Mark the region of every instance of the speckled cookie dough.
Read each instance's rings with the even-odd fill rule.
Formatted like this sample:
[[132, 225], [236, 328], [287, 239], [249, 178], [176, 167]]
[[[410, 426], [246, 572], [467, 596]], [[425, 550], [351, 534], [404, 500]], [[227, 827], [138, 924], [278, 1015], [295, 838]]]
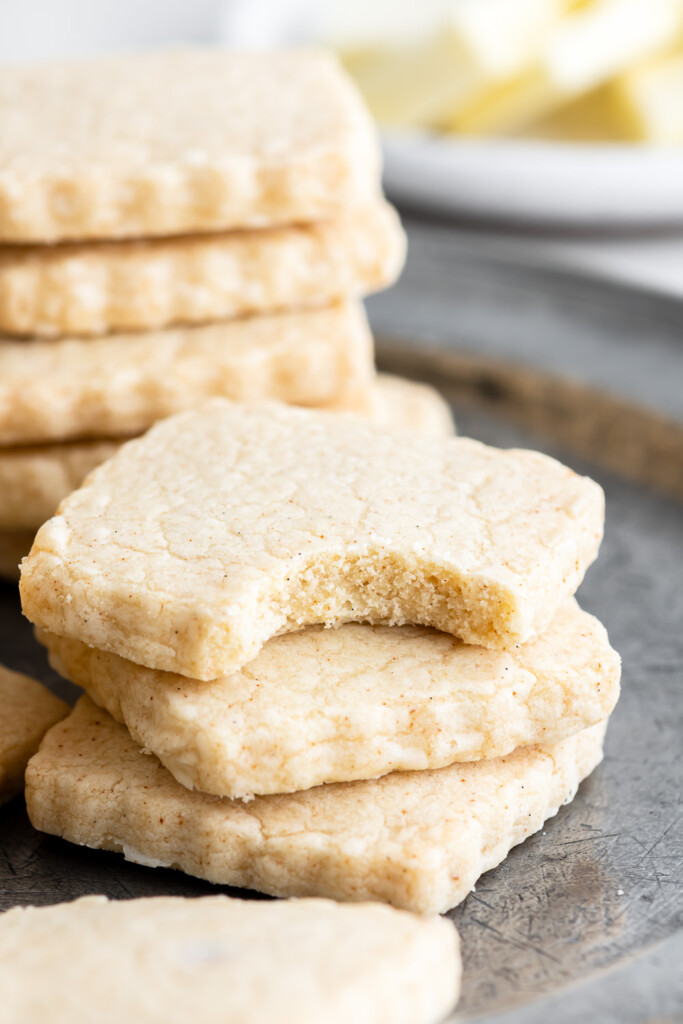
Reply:
[[253, 661], [232, 676], [206, 682], [148, 669], [65, 638], [42, 633], [53, 668], [83, 688], [118, 721], [125, 724], [140, 747], [154, 753], [183, 786], [230, 798], [302, 790], [324, 783], [374, 778], [395, 770], [417, 770], [506, 755], [520, 746], [556, 741], [606, 719], [619, 695], [620, 662], [599, 622], [571, 600], [560, 610], [542, 637], [508, 653], [463, 644], [449, 635], [421, 627], [388, 627], [348, 624], [333, 631], [314, 626], [270, 640]]
[[444, 912], [465, 898], [480, 875], [502, 861], [511, 848], [536, 831], [574, 795], [580, 782], [601, 761], [604, 722], [555, 744], [522, 748], [503, 758], [466, 763], [429, 771], [387, 774], [378, 780], [330, 784], [294, 794], [257, 797], [247, 802], [216, 798], [182, 787], [153, 755], [144, 754], [126, 730], [84, 695], [69, 718], [52, 729], [27, 768], [27, 808], [34, 827], [81, 845], [122, 852], [128, 860], [145, 865], [174, 867], [216, 883], [244, 887], [279, 896], [320, 896], [349, 901], [380, 900], [423, 914]]
[[23, 611], [36, 625], [138, 663], [204, 680], [230, 674], [252, 659], [270, 637], [308, 625], [363, 621], [384, 625], [423, 624], [457, 635], [467, 643], [507, 649], [543, 633], [560, 605], [573, 593], [597, 552], [602, 534], [604, 503], [601, 487], [546, 456], [529, 451], [493, 449], [470, 439], [411, 436], [368, 424], [350, 416], [300, 410], [272, 403], [244, 405], [214, 399], [198, 411], [182, 414], [155, 426], [144, 438], [128, 443], [62, 504], [60, 512], [41, 528], [21, 574]]

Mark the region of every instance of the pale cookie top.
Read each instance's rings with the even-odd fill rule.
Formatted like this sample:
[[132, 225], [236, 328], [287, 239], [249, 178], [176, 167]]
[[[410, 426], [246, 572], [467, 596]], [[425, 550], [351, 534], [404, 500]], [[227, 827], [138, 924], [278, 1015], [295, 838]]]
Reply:
[[174, 867], [217, 884], [234, 885], [284, 897], [317, 895], [342, 900], [379, 899], [421, 914], [443, 913], [466, 897], [481, 874], [501, 862], [512, 847], [541, 828], [543, 822], [574, 796], [580, 782], [601, 761], [604, 722], [558, 742], [518, 749], [505, 757], [460, 764], [423, 772], [393, 772], [378, 779], [320, 786], [299, 793], [255, 797], [252, 801], [221, 799], [182, 787], [152, 755], [142, 753], [127, 731], [84, 695], [69, 718], [52, 729], [27, 768], [26, 804], [33, 827], [82, 845], [123, 852], [128, 860], [151, 867]]
[[360, 303], [350, 302], [319, 309], [276, 313], [198, 326], [106, 336], [92, 339], [70, 338], [27, 342], [0, 339], [0, 446], [33, 444], [50, 441], [132, 435], [142, 432], [159, 419], [198, 406], [217, 394], [240, 402], [267, 398], [297, 404], [372, 412], [372, 388], [375, 378], [372, 336]]
[[87, 335], [206, 322], [283, 309], [325, 305], [342, 298], [367, 294], [393, 283], [405, 260], [405, 239], [394, 209], [379, 201], [356, 208], [333, 220], [260, 229], [152, 239], [45, 246], [0, 246], [0, 332], [42, 336]]
[[327, 900], [271, 901], [240, 900], [217, 895], [195, 899], [166, 897], [113, 901], [97, 895], [54, 906], [13, 908], [0, 916], [0, 990], [3, 994], [3, 1024], [123, 1024], [187, 1024], [194, 1020], [207, 1024], [322, 1024], [390, 1021], [396, 1024], [437, 1024], [453, 1008], [459, 992], [460, 964], [458, 936], [450, 920], [420, 918], [377, 904], [340, 905]]
[[197, 49], [3, 67], [0, 71], [0, 239], [15, 241], [134, 237], [315, 220], [334, 216], [379, 192], [379, 155], [372, 121], [350, 79], [330, 54], [312, 51], [249, 54]]
[[23, 789], [24, 773], [28, 760], [36, 751], [45, 732], [70, 711], [69, 706], [36, 680], [8, 669], [0, 664], [0, 804]]
[[229, 798], [304, 790], [323, 783], [372, 778], [397, 770], [416, 770], [504, 755], [521, 746], [559, 740], [608, 717], [619, 694], [620, 663], [601, 624], [570, 599], [541, 637], [507, 653], [463, 644], [452, 636], [419, 626], [389, 627], [348, 624], [334, 630], [312, 627], [271, 639], [252, 662], [230, 677], [204, 682], [149, 669], [69, 639], [42, 633], [38, 637], [47, 646], [52, 666], [86, 691], [128, 730], [141, 747], [154, 753], [183, 786]]
[[470, 439], [432, 439], [379, 428], [348, 416], [300, 410], [273, 403], [242, 405], [217, 400], [156, 425], [144, 438], [126, 445], [60, 506], [60, 513], [43, 525], [21, 575], [23, 611], [34, 624], [145, 665], [207, 680], [229, 674], [251, 660], [271, 636], [310, 624], [354, 622], [430, 625], [484, 646], [507, 649], [544, 631], [559, 605], [576, 589], [599, 547], [603, 523], [602, 488], [541, 453], [497, 450]]

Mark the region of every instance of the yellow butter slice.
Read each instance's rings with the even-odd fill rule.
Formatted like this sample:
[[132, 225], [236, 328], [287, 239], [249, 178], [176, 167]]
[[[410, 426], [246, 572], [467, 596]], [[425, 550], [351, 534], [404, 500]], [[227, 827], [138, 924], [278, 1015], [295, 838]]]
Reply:
[[579, 95], [597, 87], [634, 63], [644, 60], [672, 42], [680, 32], [683, 19], [683, 4], [678, 0], [596, 0], [591, 4], [579, 9], [551, 29], [535, 62], [515, 78], [494, 86], [479, 98], [465, 111], [457, 111], [451, 119], [449, 128], [467, 134], [513, 134], [521, 131]]
[[642, 141], [658, 144], [683, 144], [683, 51], [677, 53], [650, 63], [622, 77], [615, 85], [615, 91], [625, 117], [632, 129], [634, 137]]
[[403, 34], [398, 40], [392, 32], [390, 44], [382, 44], [379, 38], [366, 37], [364, 41], [341, 47], [342, 58], [347, 68], [355, 77], [375, 117], [382, 123], [395, 126], [437, 126], [457, 111], [471, 104], [492, 83], [519, 72], [536, 56], [542, 40], [550, 28], [569, 6], [567, 0], [477, 0], [461, 0], [443, 6], [439, 17], [432, 6], [424, 18], [425, 29]]

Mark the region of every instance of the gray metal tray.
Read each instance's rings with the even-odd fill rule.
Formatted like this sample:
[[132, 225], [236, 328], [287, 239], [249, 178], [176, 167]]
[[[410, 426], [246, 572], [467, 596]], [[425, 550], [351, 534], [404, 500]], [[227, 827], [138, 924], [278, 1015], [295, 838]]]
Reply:
[[[451, 915], [461, 932], [465, 966], [463, 996], [455, 1019], [509, 1022], [639, 1021], [683, 1018], [683, 503], [683, 435], [677, 410], [650, 393], [640, 404], [632, 393], [637, 383], [604, 394], [604, 361], [621, 319], [627, 327], [632, 350], [636, 323], [656, 365], [666, 364], [666, 399], [675, 404], [676, 379], [683, 395], [683, 336], [672, 344], [680, 309], [653, 310], [651, 300], [603, 293], [591, 351], [584, 317], [594, 317], [593, 286], [575, 280], [568, 294], [567, 280], [543, 280], [548, 322], [555, 331], [582, 328], [582, 352], [590, 355], [580, 374], [564, 366], [559, 377], [538, 353], [501, 350], [490, 324], [491, 294], [504, 271], [479, 266], [467, 286], [469, 341], [458, 340], [454, 326], [463, 283], [448, 281], [449, 298], [441, 294], [441, 321], [423, 298], [423, 322], [415, 305], [415, 271], [409, 266], [403, 285], [389, 298], [370, 304], [375, 327], [394, 336], [379, 345], [382, 367], [437, 382], [454, 403], [460, 431], [501, 446], [526, 445], [548, 451], [600, 480], [607, 493], [607, 530], [601, 555], [580, 590], [581, 603], [603, 620], [623, 658], [623, 692], [608, 732], [605, 760], [569, 805], [479, 882], [475, 890]], [[197, 895], [216, 890], [177, 872], [133, 866], [117, 855], [82, 849], [32, 831], [20, 799], [0, 808], [0, 909], [21, 903], [45, 904], [97, 892], [120, 898], [164, 893]], [[15, 587], [0, 588], [0, 661], [40, 678], [64, 696], [76, 692], [50, 671], [26, 621], [21, 618]], [[516, 315], [523, 320], [540, 286], [537, 272], [513, 270], [504, 287], [516, 289]], [[658, 385], [643, 380], [643, 391]], [[413, 341], [428, 336], [430, 346]], [[475, 318], [478, 293], [482, 312]]]

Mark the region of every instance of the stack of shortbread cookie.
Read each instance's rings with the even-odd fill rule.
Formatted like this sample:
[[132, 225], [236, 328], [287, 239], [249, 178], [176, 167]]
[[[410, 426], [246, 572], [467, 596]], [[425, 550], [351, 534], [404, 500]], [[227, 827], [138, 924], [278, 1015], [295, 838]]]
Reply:
[[379, 153], [375, 130], [354, 88], [332, 56], [313, 52], [250, 55], [208, 51], [185, 51], [0, 69], [0, 551], [0, 572], [13, 573], [39, 525], [53, 512], [59, 501], [126, 438], [143, 432], [157, 420], [218, 395], [237, 400], [272, 399], [309, 407], [349, 410], [382, 420], [422, 419], [436, 432], [452, 429], [442, 404], [427, 390], [375, 379], [372, 338], [360, 304], [361, 296], [393, 283], [404, 263], [405, 241], [397, 216], [381, 195]]
[[598, 485], [535, 451], [499, 451], [469, 439], [429, 439], [374, 426], [348, 415], [294, 409], [277, 403], [242, 405], [216, 398], [203, 409], [175, 415], [117, 451], [41, 528], [21, 574], [21, 601], [57, 669], [87, 691], [70, 716], [50, 730], [27, 770], [27, 807], [35, 827], [87, 846], [123, 852], [133, 862], [174, 867], [216, 883], [247, 887], [280, 896], [326, 896], [341, 900], [380, 900], [421, 913], [443, 912], [465, 898], [477, 879], [568, 801], [601, 758], [606, 721], [618, 697], [620, 662], [598, 620], [580, 610], [572, 595], [601, 544], [604, 498]]

